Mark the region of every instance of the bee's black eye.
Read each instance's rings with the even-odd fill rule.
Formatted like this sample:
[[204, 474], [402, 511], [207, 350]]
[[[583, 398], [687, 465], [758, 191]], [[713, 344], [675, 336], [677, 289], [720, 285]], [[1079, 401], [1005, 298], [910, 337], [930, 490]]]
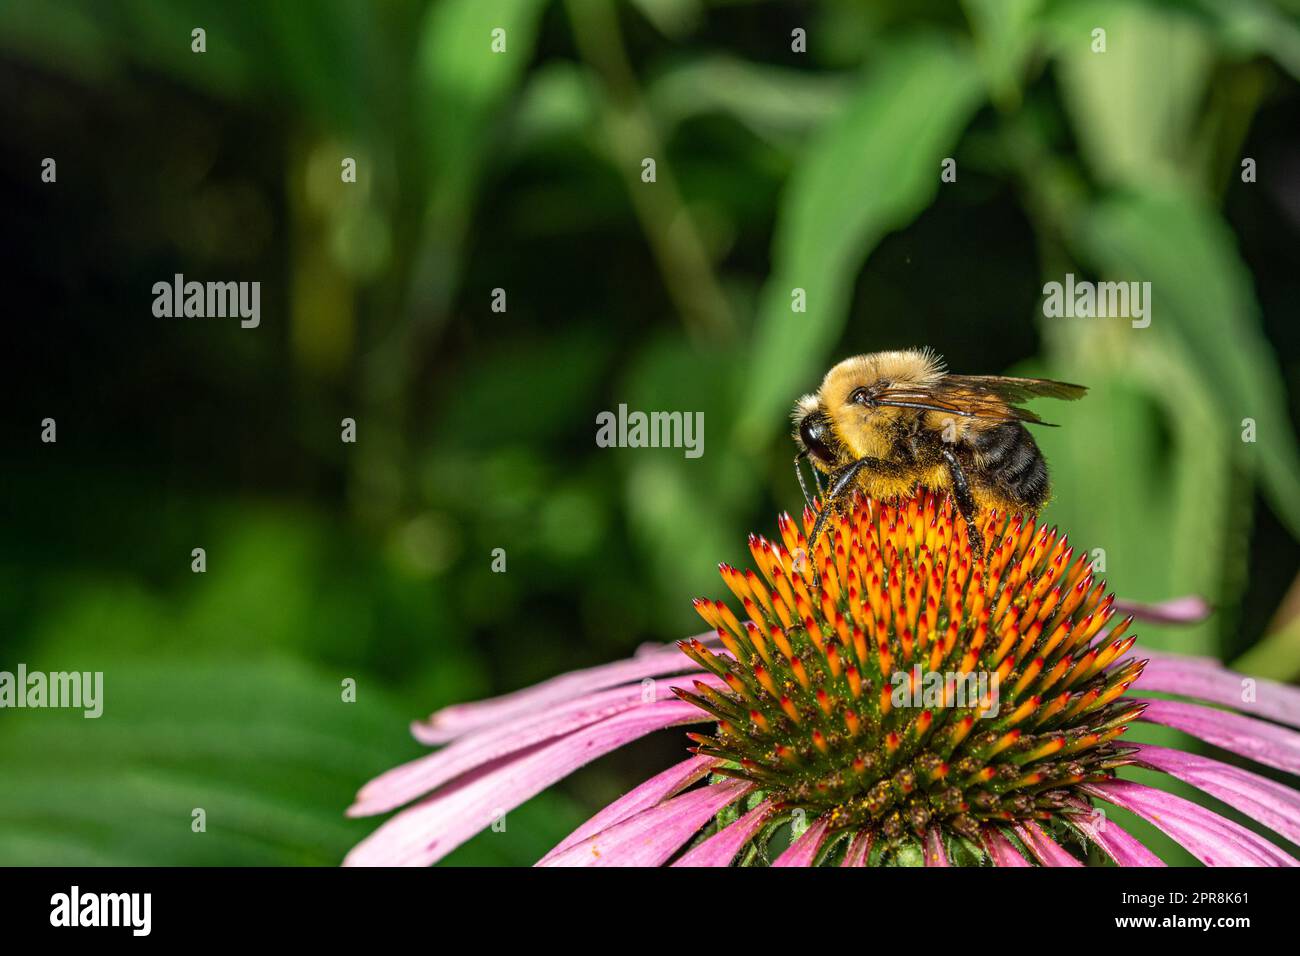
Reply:
[[881, 392], [889, 387], [891, 383], [881, 380], [868, 387], [859, 387], [849, 394], [849, 402], [859, 404], [869, 408], [876, 407], [877, 397]]
[[836, 458], [828, 443], [831, 439], [830, 429], [826, 419], [817, 414], [811, 414], [804, 418], [800, 424], [799, 431], [801, 441], [811, 455], [826, 464], [832, 464]]

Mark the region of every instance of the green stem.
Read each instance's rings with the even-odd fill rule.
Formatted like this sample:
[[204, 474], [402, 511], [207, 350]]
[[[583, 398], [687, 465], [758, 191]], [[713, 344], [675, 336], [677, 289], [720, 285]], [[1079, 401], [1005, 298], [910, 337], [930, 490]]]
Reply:
[[[689, 331], [698, 336], [718, 340], [733, 339], [737, 325], [710, 261], [706, 246], [677, 186], [652, 118], [646, 109], [636, 79], [626, 55], [617, 14], [607, 0], [568, 0], [567, 9], [579, 54], [600, 78], [604, 87], [603, 123], [615, 166], [624, 174], [633, 208], [650, 245], [667, 288]], [[655, 158], [656, 182], [645, 184], [631, 174], [645, 158]]]

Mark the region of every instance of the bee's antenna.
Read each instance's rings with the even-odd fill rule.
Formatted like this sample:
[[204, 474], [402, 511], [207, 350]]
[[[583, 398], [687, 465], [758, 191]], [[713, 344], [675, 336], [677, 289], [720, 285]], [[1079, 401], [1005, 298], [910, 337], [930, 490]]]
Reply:
[[811, 461], [810, 453], [805, 449], [794, 457], [794, 469], [808, 510], [816, 512], [815, 499], [810, 493], [804, 477], [801, 461], [805, 459], [810, 459], [809, 469], [813, 475], [814, 483], [818, 497], [824, 496], [824, 491], [821, 472]]
[[[806, 505], [809, 510], [815, 510], [813, 506], [813, 499], [810, 494], [804, 478], [803, 470], [801, 466], [801, 461], [808, 456], [807, 450], [801, 450], [794, 458], [794, 468]], [[814, 475], [817, 468], [813, 467]]]

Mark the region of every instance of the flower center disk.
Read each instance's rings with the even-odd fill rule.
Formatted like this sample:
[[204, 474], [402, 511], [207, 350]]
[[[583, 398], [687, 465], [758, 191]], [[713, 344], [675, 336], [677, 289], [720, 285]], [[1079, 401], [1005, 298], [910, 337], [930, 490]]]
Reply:
[[1134, 752], [1115, 743], [1145, 706], [1124, 696], [1146, 662], [1123, 658], [1136, 638], [1123, 636], [1132, 618], [1109, 629], [1115, 599], [1061, 534], [1020, 517], [987, 513], [978, 520], [986, 558], [973, 560], [964, 521], [945, 497], [922, 493], [889, 504], [858, 496], [831, 520], [809, 560], [807, 537], [816, 515], [805, 509], [801, 527], [786, 514], [779, 519], [780, 543], [751, 535], [749, 545], [758, 573], [720, 565], [724, 581], [743, 607], [743, 620], [725, 602], [696, 599], [696, 609], [716, 632], [716, 642], [684, 641], [681, 648], [712, 675], [676, 693], [718, 719], [713, 735], [692, 734], [696, 752], [722, 759], [717, 772], [750, 780], [776, 804], [827, 819], [830, 828], [865, 831], [888, 846], [935, 829], [977, 841], [982, 823], [1065, 819], [1086, 808], [1075, 787], [1110, 777]]

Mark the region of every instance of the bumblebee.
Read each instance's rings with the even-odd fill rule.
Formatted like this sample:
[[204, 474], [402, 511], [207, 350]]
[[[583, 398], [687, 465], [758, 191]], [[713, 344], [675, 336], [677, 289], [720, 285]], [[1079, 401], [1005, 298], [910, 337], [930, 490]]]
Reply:
[[[935, 492], [950, 494], [967, 524], [971, 549], [976, 559], [983, 558], [983, 542], [974, 531], [977, 514], [988, 509], [1036, 515], [1049, 498], [1050, 484], [1044, 457], [1024, 424], [1048, 425], [1034, 413], [1019, 406], [1033, 398], [1080, 399], [1088, 390], [1082, 386], [1043, 379], [949, 374], [941, 357], [928, 348], [861, 355], [841, 361], [827, 373], [817, 393], [802, 396], [793, 408], [794, 440], [800, 449], [794, 465], [807, 504], [816, 512], [801, 466], [807, 458], [823, 501], [808, 546], [812, 551], [829, 518], [856, 489], [879, 500], [911, 494], [918, 485]], [[823, 490], [821, 475], [828, 476]]]

